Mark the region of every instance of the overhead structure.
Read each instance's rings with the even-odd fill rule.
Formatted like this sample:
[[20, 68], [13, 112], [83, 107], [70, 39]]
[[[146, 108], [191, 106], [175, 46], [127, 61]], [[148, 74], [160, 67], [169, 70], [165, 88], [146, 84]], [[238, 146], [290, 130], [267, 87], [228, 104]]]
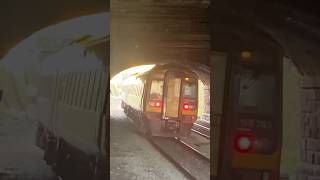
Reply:
[[151, 64], [171, 62], [190, 64], [194, 63], [203, 64], [208, 64], [209, 60], [209, 39], [210, 41], [208, 22], [208, 9], [209, 1], [202, 1], [190, 0], [186, 1], [176, 0], [165, 1], [149, 0], [134, 0], [128, 1], [112, 0], [110, 7], [112, 12], [111, 25], [111, 76], [121, 71], [130, 67], [145, 64]]
[[45, 0], [47, 1], [38, 0], [26, 1], [14, 0], [7, 1], [1, 2], [1, 6], [0, 19], [2, 23], [0, 42], [2, 42], [0, 45], [0, 57], [2, 57], [12, 48], [18, 43], [29, 36], [33, 33], [50, 25], [51, 25], [74, 18], [108, 11], [109, 7], [108, 1], [104, 0], [92, 0], [88, 1], [70, 0], [66, 1], [62, 0]]

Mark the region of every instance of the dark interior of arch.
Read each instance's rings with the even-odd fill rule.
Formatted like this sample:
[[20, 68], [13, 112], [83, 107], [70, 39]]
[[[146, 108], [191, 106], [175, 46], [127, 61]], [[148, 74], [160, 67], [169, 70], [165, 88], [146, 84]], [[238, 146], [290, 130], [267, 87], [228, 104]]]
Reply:
[[0, 13], [1, 28], [0, 33], [0, 57], [2, 57], [13, 47], [22, 40], [33, 33], [42, 29], [50, 25], [74, 18], [82, 16], [104, 12], [109, 10], [109, 0], [40, 0], [24, 1], [18, 0], [1, 0]]

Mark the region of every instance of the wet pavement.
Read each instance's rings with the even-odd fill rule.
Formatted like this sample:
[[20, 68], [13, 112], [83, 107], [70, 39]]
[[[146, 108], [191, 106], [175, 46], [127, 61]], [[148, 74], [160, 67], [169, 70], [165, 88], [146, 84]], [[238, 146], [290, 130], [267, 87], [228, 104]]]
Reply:
[[110, 179], [119, 180], [141, 179], [144, 180], [182, 180], [188, 178], [180, 171], [168, 160], [153, 146], [150, 143], [147, 139], [139, 135], [133, 127], [129, 120], [127, 120], [125, 115], [122, 110], [120, 106], [120, 99], [111, 98], [111, 120], [110, 124], [111, 128], [110, 141]]
[[0, 119], [0, 180], [57, 180], [54, 174], [51, 170], [45, 163], [42, 159], [43, 157], [43, 152], [35, 146], [34, 139], [35, 136], [36, 122], [31, 120], [21, 119]]

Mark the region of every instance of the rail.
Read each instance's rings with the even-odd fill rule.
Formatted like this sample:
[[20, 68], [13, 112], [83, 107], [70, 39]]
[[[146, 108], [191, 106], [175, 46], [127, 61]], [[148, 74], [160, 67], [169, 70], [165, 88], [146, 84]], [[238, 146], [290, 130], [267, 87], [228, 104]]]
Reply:
[[177, 138], [151, 137], [153, 138], [149, 138], [151, 144], [171, 162], [183, 173], [184, 173], [187, 178], [192, 179], [210, 179], [210, 159], [203, 155], [202, 153], [190, 146], [186, 143]]

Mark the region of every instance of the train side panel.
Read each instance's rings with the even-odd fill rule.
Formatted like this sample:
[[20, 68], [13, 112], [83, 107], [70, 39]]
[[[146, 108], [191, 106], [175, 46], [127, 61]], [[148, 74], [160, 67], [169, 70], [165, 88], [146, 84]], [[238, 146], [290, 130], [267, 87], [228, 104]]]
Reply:
[[53, 103], [53, 99], [55, 84], [55, 80], [53, 75], [44, 75], [40, 77], [40, 79], [38, 85], [39, 94], [36, 101], [36, 105], [38, 110], [38, 115], [39, 119], [38, 124], [36, 135], [36, 145], [42, 149], [45, 150], [48, 139], [49, 134], [53, 135], [53, 129], [51, 120], [52, 114]]
[[[44, 159], [48, 165], [51, 165], [56, 173], [60, 176], [68, 176], [73, 173], [73, 170], [81, 170], [76, 174], [80, 174], [85, 179], [101, 179], [105, 178], [106, 157], [105, 140], [105, 135], [106, 117], [105, 103], [109, 87], [108, 84], [108, 75], [104, 66], [100, 61], [107, 61], [104, 59], [97, 59], [105, 55], [106, 40], [100, 41], [96, 44], [92, 44], [85, 49], [86, 53], [81, 52], [78, 54], [86, 54], [85, 61], [79, 60], [79, 65], [67, 66], [61, 62], [64, 67], [57, 66], [56, 71], [47, 73], [48, 75], [43, 80], [43, 93], [36, 103], [40, 110], [40, 117], [39, 126], [37, 131], [36, 144], [44, 150]], [[97, 61], [92, 64], [88, 64], [90, 61]], [[40, 143], [42, 139], [44, 143]]]
[[57, 130], [57, 135], [72, 146], [79, 149], [83, 150], [86, 154], [94, 154], [98, 152], [97, 139], [98, 134], [99, 118], [99, 112], [92, 112], [84, 111], [81, 109], [74, 108], [69, 106], [70, 105], [59, 104], [57, 110], [57, 118], [55, 122]]
[[128, 107], [125, 109], [129, 109], [132, 111], [141, 112], [139, 113], [143, 112], [142, 99], [143, 91], [144, 87], [144, 83], [142, 79], [133, 78], [126, 81], [123, 87], [123, 89], [125, 93], [125, 97], [123, 99], [123, 103]]

